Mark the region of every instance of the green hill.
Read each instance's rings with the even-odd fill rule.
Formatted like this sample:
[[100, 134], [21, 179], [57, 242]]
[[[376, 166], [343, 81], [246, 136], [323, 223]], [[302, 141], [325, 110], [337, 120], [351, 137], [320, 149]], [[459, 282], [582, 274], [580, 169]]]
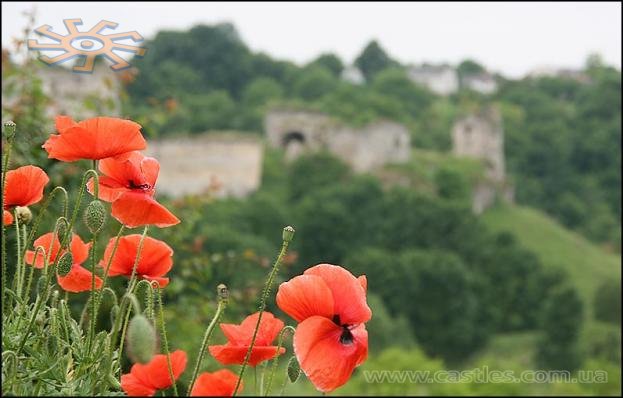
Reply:
[[[545, 214], [532, 208], [517, 206], [501, 205], [490, 209], [484, 213], [483, 219], [493, 230], [501, 232], [506, 231], [511, 233], [523, 244], [538, 255], [545, 266], [562, 267], [567, 271], [587, 303], [592, 303], [594, 293], [602, 281], [606, 279], [614, 279], [619, 280], [621, 276], [621, 257], [607, 252], [576, 233], [570, 231]], [[592, 310], [588, 304], [588, 311]]]

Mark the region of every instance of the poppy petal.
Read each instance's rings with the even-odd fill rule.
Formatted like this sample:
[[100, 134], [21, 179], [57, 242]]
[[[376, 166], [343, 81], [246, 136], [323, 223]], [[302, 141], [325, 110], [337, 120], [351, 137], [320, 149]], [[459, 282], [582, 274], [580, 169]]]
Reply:
[[[217, 345], [209, 346], [209, 353], [223, 365], [238, 364], [243, 364], [250, 345], [242, 346], [227, 344], [225, 345]], [[255, 366], [262, 362], [273, 358], [284, 353], [286, 348], [280, 347], [278, 351], [276, 346], [254, 346], [248, 363], [251, 366]]]
[[[146, 236], [143, 242], [136, 270], [137, 274], [141, 277], [150, 280], [157, 280], [161, 287], [168, 285], [168, 278], [161, 278], [172, 268], [173, 262], [172, 257], [173, 253], [173, 249], [165, 243], [159, 240]], [[123, 275], [130, 276], [132, 273], [142, 235], [135, 234], [120, 237], [114, 257], [112, 259], [109, 271], [109, 276]], [[105, 269], [107, 266], [116, 242], [116, 238], [111, 238], [105, 250], [100, 266]]]
[[73, 127], [77, 125], [77, 124], [71, 117], [63, 115], [56, 116], [55, 123], [56, 131], [57, 131], [61, 134], [66, 130], [71, 127]]
[[357, 278], [359, 281], [364, 290], [364, 293], [367, 293], [367, 277], [364, 275], [362, 275]]
[[342, 328], [326, 318], [314, 316], [305, 320], [298, 325], [294, 336], [293, 345], [296, 356], [302, 370], [318, 390], [324, 392], [329, 392], [345, 384], [349, 379], [354, 369], [367, 355], [367, 333], [365, 329], [358, 331], [358, 336], [366, 335], [365, 341], [360, 341], [353, 335], [352, 342], [345, 344], [340, 342], [340, 338], [343, 332]]
[[306, 270], [303, 275], [314, 275], [322, 278], [331, 291], [334, 301], [334, 313], [339, 315], [341, 324], [357, 324], [367, 322], [371, 317], [371, 311], [366, 302], [366, 293], [361, 282], [343, 267], [329, 264], [320, 264]]
[[[257, 323], [259, 311], [246, 317], [240, 325], [230, 324], [221, 324], [220, 326], [228, 340], [228, 342], [234, 345], [250, 345]], [[281, 320], [277, 318], [270, 312], [263, 311], [261, 322], [256, 335], [255, 346], [270, 346], [285, 325]]]
[[16, 206], [28, 206], [39, 202], [43, 197], [43, 191], [45, 186], [49, 181], [47, 174], [39, 167], [28, 165], [7, 172], [5, 178], [5, 191], [4, 204], [5, 208]]
[[141, 162], [140, 167], [147, 184], [149, 184], [152, 188], [155, 187], [156, 183], [159, 173], [160, 166], [158, 161], [154, 158], [149, 157], [145, 157]]
[[[154, 355], [149, 363], [144, 365], [139, 363], [134, 364], [131, 369], [131, 374], [148, 386], [158, 389], [162, 389], [169, 388], [173, 383], [169, 374], [167, 356], [163, 354]], [[187, 356], [185, 352], [180, 349], [170, 354], [172, 372], [176, 381], [184, 371], [187, 363]]]
[[70, 246], [70, 250], [72, 254], [73, 260], [73, 264], [81, 264], [87, 259], [89, 254], [89, 250], [91, 246], [91, 243], [84, 243], [80, 237], [76, 234], [73, 234], [72, 239]]
[[152, 396], [156, 394], [156, 389], [150, 386], [146, 385], [130, 373], [131, 374], [125, 374], [121, 376], [121, 387], [124, 392], [129, 396]]
[[158, 227], [166, 227], [178, 224], [180, 220], [162, 205], [157, 202], [150, 196], [146, 194], [134, 192], [126, 192], [113, 202], [112, 207], [112, 216], [120, 222], [130, 228], [133, 228], [145, 225], [154, 225]]
[[309, 317], [317, 315], [328, 318], [332, 318], [334, 314], [334, 301], [331, 290], [325, 281], [321, 277], [313, 275], [300, 275], [280, 285], [277, 293], [276, 300], [278, 307], [297, 321], [300, 322]]
[[[63, 277], [57, 275], [57, 280], [60, 286], [66, 291], [76, 293], [86, 291], [90, 291], [92, 286], [92, 273], [85, 268], [79, 265], [74, 265], [69, 273]], [[95, 278], [95, 288], [99, 290], [102, 286], [103, 280], [97, 276]]]
[[44, 143], [43, 147], [48, 153], [48, 157], [64, 161], [73, 161], [81, 159], [102, 159], [121, 155], [136, 150], [146, 149], [146, 143], [140, 131], [141, 125], [128, 120], [106, 117], [95, 117], [66, 128], [58, 135], [53, 135]]
[[33, 246], [35, 249], [40, 246], [44, 249], [43, 254], [40, 250], [35, 259], [35, 250], [27, 250], [24, 259], [25, 263], [40, 269], [44, 267], [46, 257], [49, 256], [49, 262], [50, 264], [54, 262], [60, 250], [60, 243], [57, 237], [52, 232], [44, 234], [33, 242]]
[[6, 225], [11, 225], [13, 222], [13, 218], [12, 214], [8, 211], [7, 210], [3, 210], [3, 224]]
[[[201, 373], [196, 380], [191, 392], [191, 396], [233, 396], [234, 391], [238, 380], [238, 376], [228, 369], [223, 369], [213, 373], [205, 372]], [[243, 388], [243, 382], [241, 381], [238, 392], [242, 392]]]
[[[128, 190], [126, 187], [121, 185], [120, 183], [113, 179], [105, 176], [99, 176], [98, 197], [99, 199], [108, 202], [112, 202], [117, 199], [120, 195]], [[87, 183], [87, 191], [92, 195], [94, 195], [94, 179], [90, 178]]]

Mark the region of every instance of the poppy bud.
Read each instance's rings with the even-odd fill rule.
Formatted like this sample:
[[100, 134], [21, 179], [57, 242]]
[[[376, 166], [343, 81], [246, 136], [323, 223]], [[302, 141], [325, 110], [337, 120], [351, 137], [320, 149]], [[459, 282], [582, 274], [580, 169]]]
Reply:
[[127, 335], [128, 353], [130, 358], [135, 362], [145, 364], [149, 362], [157, 350], [157, 336], [153, 326], [149, 320], [143, 314], [137, 314], [132, 319], [128, 327]]
[[298, 379], [300, 375], [301, 371], [301, 369], [296, 357], [292, 356], [288, 362], [287, 369], [287, 374], [289, 379], [291, 383], [295, 383]]
[[67, 275], [71, 270], [73, 263], [73, 257], [71, 253], [67, 252], [62, 255], [58, 261], [56, 270], [58, 275], [63, 277]]
[[106, 218], [106, 212], [104, 206], [102, 202], [98, 200], [93, 200], [87, 207], [84, 214], [84, 220], [86, 225], [92, 234], [96, 233], [101, 229], [105, 222]]
[[57, 232], [57, 236], [60, 242], [62, 242], [67, 232], [67, 224], [64, 222], [63, 221], [59, 222], [57, 220], [57, 229], [56, 227]]
[[295, 231], [295, 229], [294, 228], [290, 226], [286, 226], [283, 230], [283, 232], [282, 237], [283, 241], [288, 243], [292, 241]]
[[229, 296], [229, 292], [227, 286], [223, 284], [219, 284], [217, 287], [217, 294], [219, 299], [225, 301], [227, 301]]
[[19, 206], [15, 208], [16, 216], [19, 222], [25, 224], [29, 224], [32, 219], [32, 213], [28, 207], [24, 206]]
[[43, 275], [38, 279], [37, 284], [37, 291], [39, 295], [43, 295], [44, 291], [45, 293], [46, 283], [46, 277], [47, 276]]
[[110, 319], [111, 325], [115, 325], [115, 322], [119, 314], [119, 312], [120, 310], [118, 305], [116, 304], [114, 305], [113, 305], [110, 311]]
[[13, 137], [15, 133], [16, 129], [16, 124], [12, 121], [7, 121], [4, 123], [5, 131], [5, 136], [9, 139]]

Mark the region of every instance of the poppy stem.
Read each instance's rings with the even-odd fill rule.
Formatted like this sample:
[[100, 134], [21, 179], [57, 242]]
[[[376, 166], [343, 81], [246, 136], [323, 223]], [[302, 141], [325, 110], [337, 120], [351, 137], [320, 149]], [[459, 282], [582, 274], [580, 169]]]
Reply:
[[[21, 269], [20, 281], [19, 286], [19, 290], [17, 293], [19, 298], [22, 299], [22, 294], [24, 287], [27, 268], [25, 262], [25, 247], [22, 247], [21, 257], [19, 257], [20, 261], [18, 263]], [[27, 236], [27, 228], [26, 224], [22, 224], [22, 234], [21, 241], [23, 245], [26, 242]]]
[[[219, 297], [216, 311], [213, 317], [204, 334], [201, 346], [199, 351], [197, 360], [189, 386], [187, 393], [187, 396], [190, 396], [194, 385], [198, 376], [199, 370], [209, 343], [210, 338], [226, 306], [227, 302], [227, 296], [219, 293], [218, 297]], [[219, 291], [220, 293], [223, 285], [219, 285]]]
[[97, 297], [97, 293], [95, 287], [96, 274], [95, 270], [96, 266], [96, 250], [97, 238], [98, 234], [96, 232], [92, 234], [91, 255], [92, 262], [91, 277], [91, 287], [90, 294], [91, 298], [90, 302], [91, 306], [91, 312], [89, 322], [89, 334], [87, 344], [87, 352], [90, 352], [92, 343], [94, 336], [95, 332], [95, 328], [97, 320], [96, 313]]
[[[6, 175], [16, 128], [15, 123], [6, 122], [4, 125], [4, 132], [6, 137], [6, 147], [4, 152], [4, 156], [2, 164], [1, 179], [1, 186], [0, 203], [4, 212], [4, 202], [6, 179]], [[1, 232], [1, 273], [0, 277], [1, 281], [1, 296], [3, 307], [9, 300], [5, 300], [6, 280], [7, 273], [6, 266], [6, 246], [5, 227], [3, 221]]]
[[[265, 396], [267, 396], [270, 392], [274, 375], [276, 372], [278, 366], [279, 356], [276, 356], [273, 360], [272, 368], [267, 381], [266, 391]], [[286, 326], [280, 331], [278, 339], [277, 352], [279, 352], [283, 344], [283, 340], [285, 332], [290, 330], [292, 334], [296, 331], [293, 326]]]
[[266, 301], [271, 289], [273, 282], [283, 258], [287, 252], [288, 247], [293, 237], [295, 231], [292, 227], [288, 226], [283, 229], [282, 246], [279, 254], [272, 268], [263, 290], [259, 307], [259, 313], [253, 335], [238, 377], [237, 383], [233, 393], [233, 397], [237, 394], [246, 368], [251, 356], [252, 350], [256, 340], [263, 313], [266, 307]]
[[159, 310], [159, 314], [161, 327], [161, 333], [164, 345], [164, 350], [167, 357], [167, 362], [169, 374], [173, 387], [175, 396], [179, 396], [175, 378], [173, 373], [171, 361], [170, 354], [166, 332], [166, 327], [165, 323], [164, 314], [162, 294], [162, 289], [158, 287], [157, 289], [158, 293]]
[[21, 265], [21, 243], [20, 230], [19, 219], [17, 211], [15, 209], [14, 214], [14, 220], [16, 235], [16, 244], [17, 260], [15, 268], [15, 273], [13, 281], [13, 289], [19, 298], [20, 296], [20, 288], [19, 284], [20, 284], [22, 268]]

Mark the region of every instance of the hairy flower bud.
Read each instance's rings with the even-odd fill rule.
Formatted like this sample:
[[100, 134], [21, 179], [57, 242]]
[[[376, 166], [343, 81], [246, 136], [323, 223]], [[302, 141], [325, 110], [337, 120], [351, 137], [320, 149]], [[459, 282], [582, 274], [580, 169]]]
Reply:
[[58, 275], [63, 277], [67, 275], [71, 270], [73, 263], [73, 257], [71, 253], [70, 252], [66, 252], [60, 257], [58, 261], [56, 270]]
[[283, 230], [282, 238], [284, 242], [288, 242], [288, 243], [292, 241], [295, 231], [295, 229], [294, 228], [290, 226], [286, 226]]
[[158, 344], [156, 332], [151, 322], [142, 314], [137, 314], [131, 319], [127, 332], [127, 340], [128, 354], [133, 361], [144, 364], [148, 363], [157, 351], [157, 346]]
[[229, 291], [226, 285], [224, 284], [219, 284], [217, 287], [217, 295], [219, 299], [219, 300], [226, 301], [228, 300], [229, 296]]
[[25, 224], [29, 224], [32, 219], [32, 213], [28, 207], [24, 206], [19, 206], [15, 208], [16, 217], [20, 223]]
[[12, 121], [7, 121], [4, 123], [5, 131], [5, 136], [9, 139], [13, 138], [14, 135], [16, 130], [16, 124]]
[[104, 224], [106, 220], [106, 212], [104, 206], [102, 202], [98, 200], [92, 200], [87, 207], [84, 214], [84, 221], [86, 225], [91, 233], [97, 233], [101, 229]]
[[296, 357], [292, 356], [288, 362], [287, 367], [287, 374], [289, 379], [291, 383], [295, 383], [298, 379], [300, 375], [301, 371], [301, 369]]

